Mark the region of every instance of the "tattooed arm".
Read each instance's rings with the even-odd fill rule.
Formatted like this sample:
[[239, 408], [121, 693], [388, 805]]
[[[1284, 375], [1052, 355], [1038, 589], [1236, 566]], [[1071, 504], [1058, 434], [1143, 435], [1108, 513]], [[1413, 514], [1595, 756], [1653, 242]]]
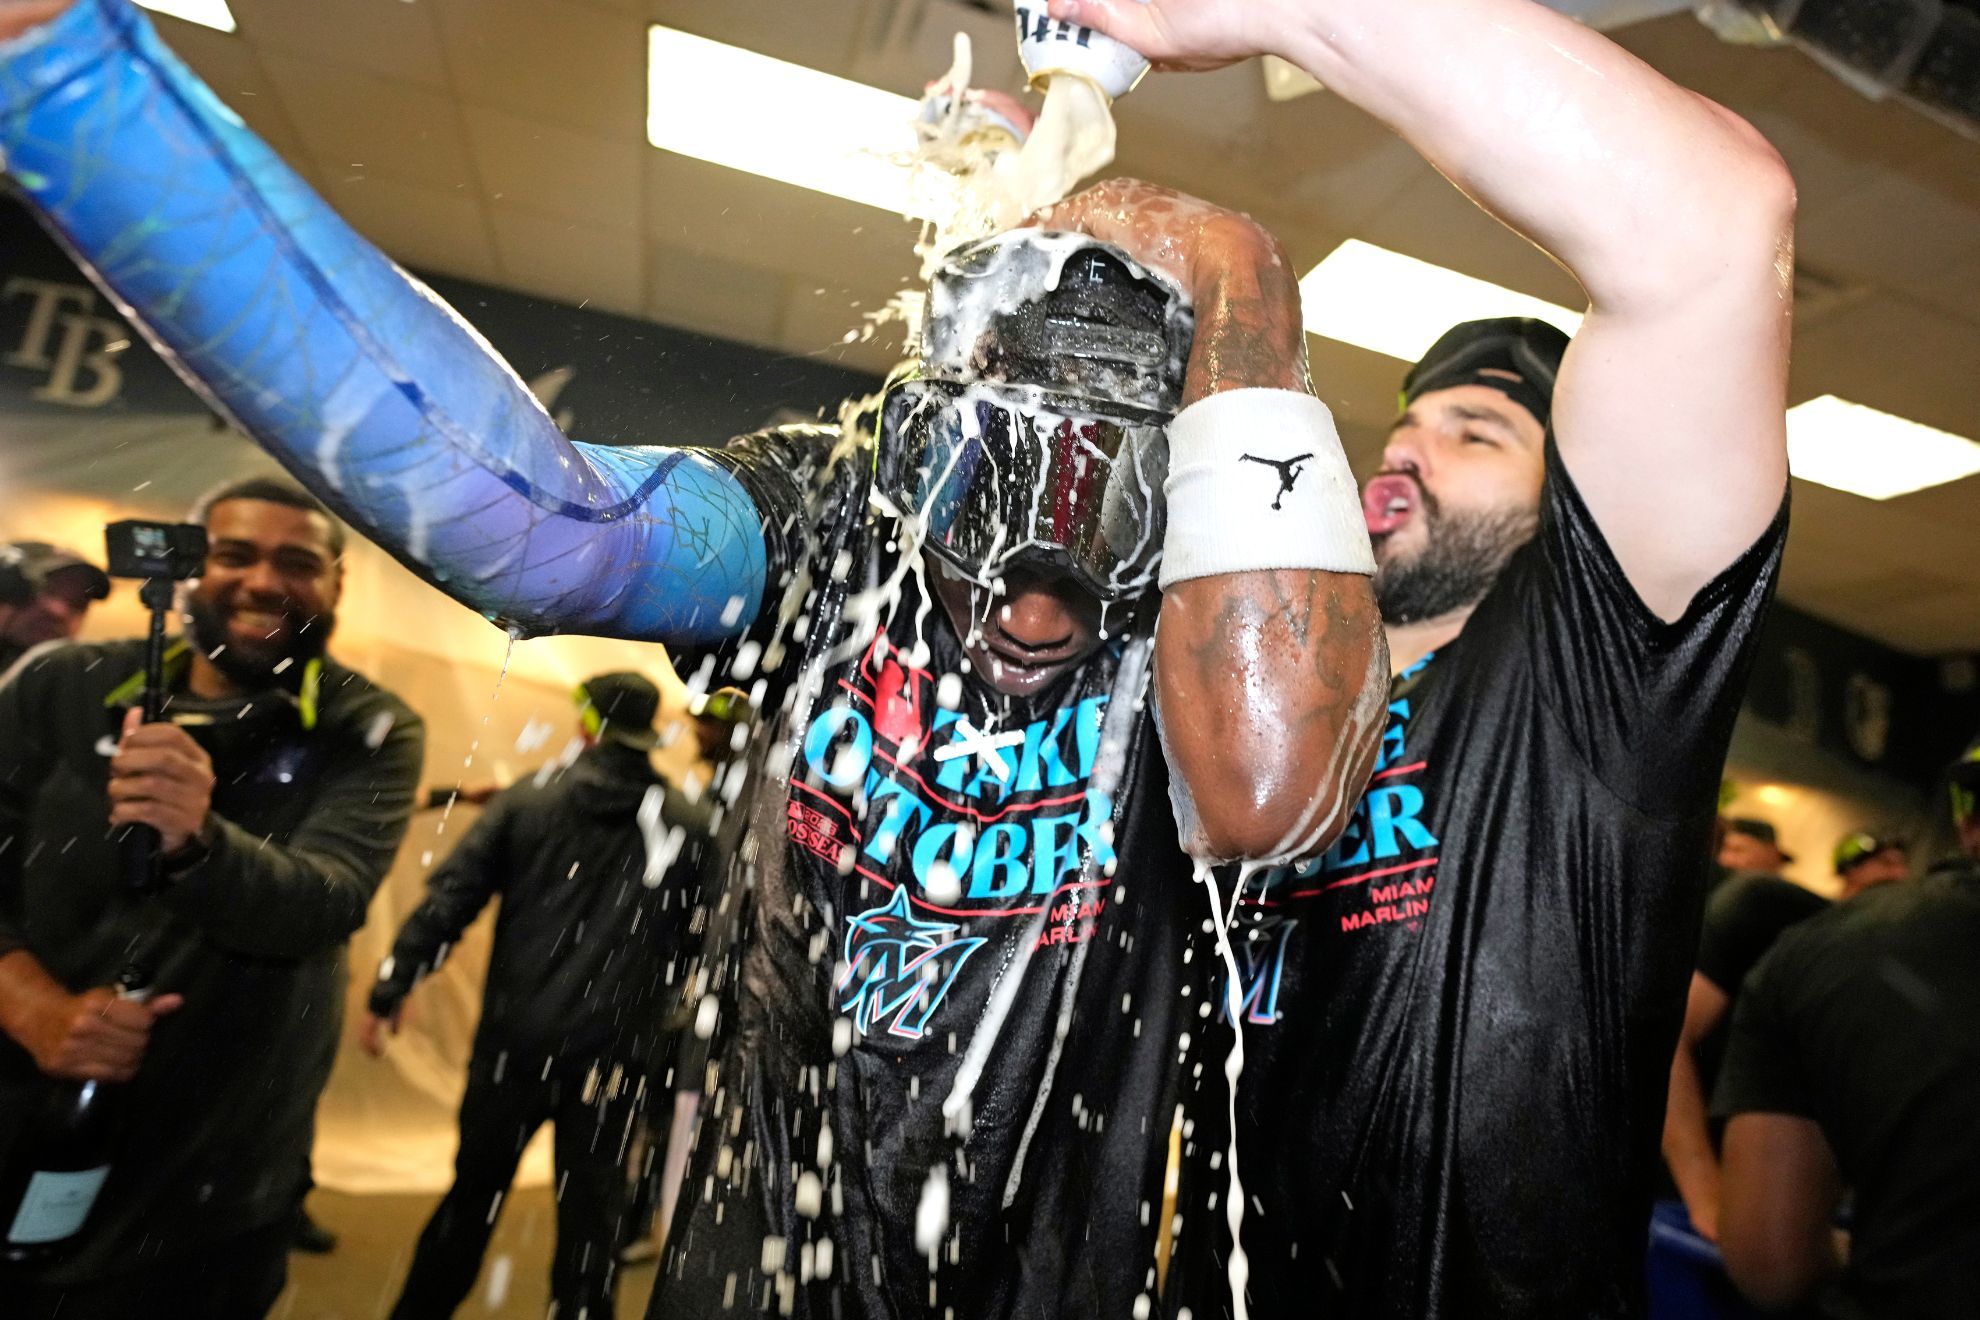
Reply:
[[[1157, 630], [1155, 676], [1164, 745], [1186, 803], [1187, 846], [1218, 859], [1305, 859], [1318, 853], [1339, 834], [1373, 767], [1388, 676], [1388, 657], [1369, 579], [1358, 574], [1288, 570], [1229, 573], [1178, 581], [1164, 592]], [[1296, 281], [1278, 241], [1248, 218], [1152, 185], [1117, 180], [1082, 194], [1040, 217], [1048, 227], [1079, 229], [1118, 245], [1177, 280], [1192, 295], [1198, 320], [1183, 401], [1186, 406], [1223, 390], [1262, 387], [1310, 392]]]

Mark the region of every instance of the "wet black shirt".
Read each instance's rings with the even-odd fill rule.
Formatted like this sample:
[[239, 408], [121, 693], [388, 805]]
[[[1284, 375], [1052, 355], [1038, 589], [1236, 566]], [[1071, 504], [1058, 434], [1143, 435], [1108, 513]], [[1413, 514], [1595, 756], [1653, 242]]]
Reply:
[[1820, 1303], [1821, 1314], [1847, 1320], [1900, 1316], [1931, 1320], [1965, 1320], [1980, 1309], [1980, 1077], [1980, 866], [1966, 861], [1941, 868], [1916, 883], [1876, 887], [1787, 932], [1751, 976], [1739, 1004], [1713, 1110], [1723, 1120], [1748, 1111], [1794, 1115], [1819, 1124], [1855, 1197], [1848, 1269]]
[[[1786, 513], [1674, 623], [1659, 622], [1632, 590], [1550, 444], [1540, 525], [1454, 641], [1395, 680], [1378, 768], [1350, 826], [1319, 863], [1269, 876], [1252, 890], [1238, 933], [1247, 1069], [1240, 1085], [1240, 1166], [1249, 1198], [1246, 1236], [1256, 1317], [1611, 1317], [1638, 1313], [1647, 1215], [1670, 1062], [1694, 957], [1717, 785], [1754, 637], [1778, 564]], [[1231, 1311], [1221, 1260], [1204, 1261], [1203, 1225], [1225, 1215], [1223, 1171], [1202, 1172], [1219, 1105], [1197, 1100], [1193, 1180], [1219, 1198], [1212, 1212], [1197, 1193], [1184, 1217], [1185, 1300], [1199, 1319]]]
[[893, 523], [866, 517], [867, 453], [821, 472], [830, 433], [760, 437], [728, 453], [771, 527], [773, 578], [792, 573], [803, 623], [784, 648], [766, 621], [725, 661], [715, 681], [765, 682], [765, 703], [783, 708], [746, 808], [754, 814], [728, 900], [749, 905], [724, 1018], [730, 1036], [652, 1314], [683, 1317], [788, 1305], [798, 1314], [857, 1317], [1127, 1315], [1149, 1278], [1178, 1021], [1205, 997], [1184, 995], [1183, 930], [1201, 916], [1178, 840], [1151, 722], [1140, 715], [1148, 629], [1124, 630], [1075, 672], [1030, 699], [1003, 698], [965, 668], [960, 644]]

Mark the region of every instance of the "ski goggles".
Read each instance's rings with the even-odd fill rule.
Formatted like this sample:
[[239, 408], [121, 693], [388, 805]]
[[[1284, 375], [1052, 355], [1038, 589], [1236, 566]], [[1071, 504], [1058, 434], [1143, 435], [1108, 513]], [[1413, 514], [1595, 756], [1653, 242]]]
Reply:
[[895, 384], [883, 404], [876, 488], [926, 548], [973, 582], [990, 587], [1013, 566], [1071, 578], [1104, 602], [1127, 599], [1150, 589], [1157, 580], [1165, 522], [1162, 489], [1169, 461], [1161, 414], [1130, 416], [1097, 412], [1091, 403], [1028, 386], [919, 379]]

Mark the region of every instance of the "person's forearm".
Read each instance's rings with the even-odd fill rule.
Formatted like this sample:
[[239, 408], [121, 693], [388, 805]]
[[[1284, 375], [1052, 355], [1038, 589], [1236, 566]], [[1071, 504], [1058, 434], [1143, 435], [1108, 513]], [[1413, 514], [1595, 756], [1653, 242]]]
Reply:
[[[1654, 306], [1685, 297], [1695, 283], [1755, 269], [1763, 276], [1782, 238], [1793, 189], [1774, 149], [1737, 117], [1667, 80], [1601, 34], [1527, 0], [1281, 0], [1283, 53], [1340, 95], [1392, 126], [1460, 188], [1569, 268], [1599, 308]], [[1743, 233], [1753, 252], [1735, 250]]]
[[1662, 1149], [1669, 1171], [1696, 1229], [1708, 1239], [1717, 1240], [1720, 1197], [1720, 1173], [1718, 1159], [1710, 1138], [1706, 1101], [1691, 1042], [1681, 1040], [1675, 1055], [1669, 1081]]
[[753, 617], [763, 592], [764, 548], [754, 507], [734, 477], [693, 450], [611, 449], [567, 442], [515, 374], [468, 327], [342, 222], [162, 46], [137, 10], [114, 0], [79, 0], [73, 10], [0, 46], [0, 147], [8, 174], [111, 296], [130, 310], [183, 375], [337, 510], [414, 568], [475, 609], [527, 631], [564, 630], [695, 643], [730, 635]]
[[32, 1022], [45, 1014], [51, 1005], [71, 997], [71, 993], [51, 976], [35, 956], [25, 948], [16, 948], [0, 955], [0, 1030], [24, 1048], [28, 1047]]
[[[1386, 646], [1368, 577], [1305, 569], [1218, 574], [1174, 583], [1164, 593], [1156, 639], [1156, 677], [1164, 743], [1193, 808], [1191, 847], [1218, 859], [1279, 860], [1314, 856], [1337, 836], [1374, 765], [1388, 671]], [[1253, 262], [1234, 262], [1197, 306], [1198, 323], [1183, 401], [1187, 406], [1226, 390], [1245, 388], [1309, 390], [1299, 304], [1284, 252], [1273, 244]]]

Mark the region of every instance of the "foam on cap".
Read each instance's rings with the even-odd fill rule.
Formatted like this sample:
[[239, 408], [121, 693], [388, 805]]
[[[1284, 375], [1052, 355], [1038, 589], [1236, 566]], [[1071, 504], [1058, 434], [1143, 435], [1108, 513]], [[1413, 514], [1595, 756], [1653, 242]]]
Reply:
[[[941, 380], [1029, 385], [1101, 405], [1102, 410], [1168, 416], [1178, 409], [1195, 323], [1186, 292], [1110, 244], [1081, 233], [1019, 229], [968, 244], [948, 254], [930, 282], [921, 338], [922, 373]], [[1111, 263], [1126, 278], [1092, 278]]]

